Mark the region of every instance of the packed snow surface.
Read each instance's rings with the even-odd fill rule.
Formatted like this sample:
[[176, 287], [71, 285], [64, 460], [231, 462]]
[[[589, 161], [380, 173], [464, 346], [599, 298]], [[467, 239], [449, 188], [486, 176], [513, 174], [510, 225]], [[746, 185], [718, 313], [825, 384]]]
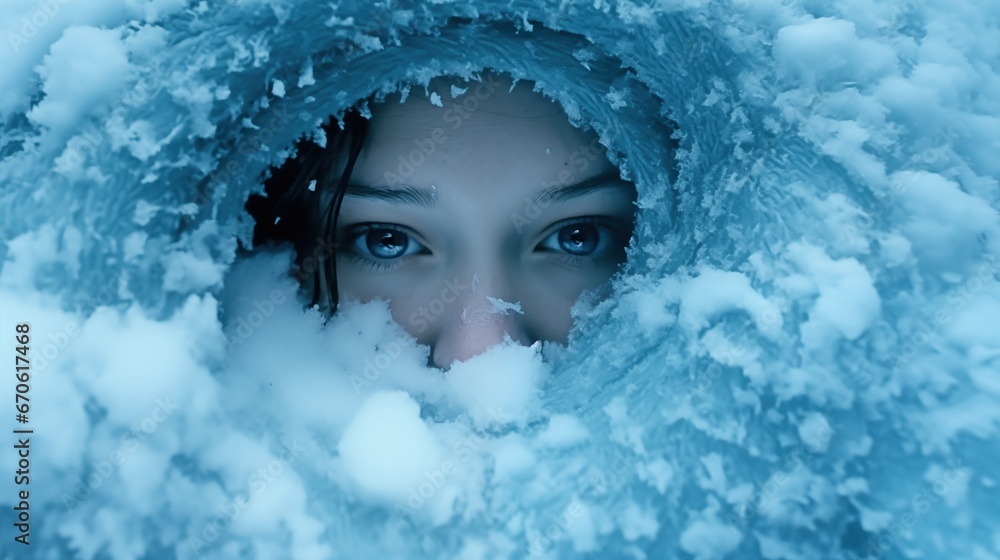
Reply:
[[[1000, 532], [1000, 3], [990, 0], [703, 0], [303, 1], [295, 0], [5, 0], [0, 6], [0, 336], [4, 377], [0, 556], [43, 559], [382, 558], [999, 559]], [[330, 322], [305, 305], [293, 276], [291, 247], [237, 252], [237, 239], [249, 248], [254, 224], [242, 205], [304, 134], [325, 143], [318, 124], [370, 95], [422, 87], [439, 74], [473, 78], [484, 67], [509, 72], [560, 103], [575, 125], [597, 131], [611, 159], [638, 188], [639, 216], [626, 267], [608, 300], [578, 306], [568, 347], [501, 345], [443, 373], [427, 366], [428, 351], [391, 320], [384, 302], [347, 302]], [[15, 482], [15, 329], [30, 323], [30, 486]], [[19, 491], [30, 488], [30, 546], [16, 541]], [[466, 87], [432, 99], [442, 107], [462, 102]], [[520, 312], [517, 302], [494, 301], [497, 313]]]

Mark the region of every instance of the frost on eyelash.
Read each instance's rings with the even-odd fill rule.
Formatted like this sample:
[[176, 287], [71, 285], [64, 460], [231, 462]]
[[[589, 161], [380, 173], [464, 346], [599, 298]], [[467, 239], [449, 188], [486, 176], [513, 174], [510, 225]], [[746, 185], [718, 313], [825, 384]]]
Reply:
[[493, 306], [491, 313], [496, 314], [506, 315], [512, 310], [517, 313], [524, 314], [520, 302], [511, 303], [498, 298], [494, 298], [488, 295], [487, 298]]

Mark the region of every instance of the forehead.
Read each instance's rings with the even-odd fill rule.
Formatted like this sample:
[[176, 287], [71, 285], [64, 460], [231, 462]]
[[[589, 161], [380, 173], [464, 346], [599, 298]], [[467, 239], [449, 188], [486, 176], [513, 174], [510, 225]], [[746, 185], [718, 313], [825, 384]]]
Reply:
[[400, 104], [397, 95], [372, 108], [369, 137], [372, 142], [390, 141], [395, 137], [402, 139], [418, 136], [440, 128], [449, 136], [461, 141], [489, 139], [491, 135], [516, 132], [555, 135], [575, 134], [579, 132], [569, 124], [568, 119], [557, 103], [532, 90], [530, 83], [520, 82], [512, 90], [509, 82], [485, 81], [481, 83], [472, 82], [464, 85], [464, 92], [452, 97], [452, 86], [459, 87], [453, 82], [432, 83], [431, 93], [433, 101], [421, 92], [410, 96]]
[[[533, 90], [529, 82], [520, 82], [511, 90], [511, 81], [485, 80], [481, 83], [432, 82], [430, 90], [438, 96], [435, 103], [421, 92], [399, 104], [399, 96], [391, 96], [385, 102], [372, 106], [372, 117], [364, 149], [355, 171], [355, 180], [371, 184], [385, 184], [385, 173], [405, 172], [407, 182], [416, 186], [446, 186], [450, 184], [503, 186], [505, 181], [523, 188], [540, 188], [567, 169], [572, 170], [574, 183], [605, 172], [611, 167], [603, 157], [593, 158], [596, 136], [573, 127], [559, 105]], [[466, 90], [455, 98], [451, 96], [452, 85], [459, 85]], [[571, 165], [571, 161], [581, 162], [586, 155], [587, 166]]]

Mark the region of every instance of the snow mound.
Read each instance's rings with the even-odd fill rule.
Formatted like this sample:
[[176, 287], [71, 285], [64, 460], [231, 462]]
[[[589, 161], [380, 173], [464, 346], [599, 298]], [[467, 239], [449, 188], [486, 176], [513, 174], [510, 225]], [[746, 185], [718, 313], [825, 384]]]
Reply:
[[[2, 477], [0, 504], [10, 513], [30, 487], [30, 546], [5, 533], [3, 549], [22, 559], [211, 558], [686, 558], [707, 559], [1000, 558], [1000, 213], [1000, 3], [969, 0], [556, 1], [362, 1], [14, 0], [0, 6], [0, 359], [13, 366], [15, 324], [30, 324], [31, 486]], [[578, 307], [568, 348], [501, 345], [443, 374], [426, 366], [428, 353], [391, 320], [383, 303], [349, 304], [329, 323], [305, 307], [289, 270], [291, 249], [237, 252], [237, 240], [249, 248], [254, 223], [242, 207], [269, 167], [289, 157], [295, 141], [362, 98], [426, 84], [440, 74], [473, 77], [485, 67], [510, 72], [559, 102], [575, 125], [595, 129], [613, 161], [638, 187], [639, 218], [626, 269], [604, 303]], [[8, 476], [18, 461], [10, 431], [0, 455]], [[459, 87], [434, 103], [461, 102]], [[518, 312], [514, 303], [497, 302], [499, 312]]]

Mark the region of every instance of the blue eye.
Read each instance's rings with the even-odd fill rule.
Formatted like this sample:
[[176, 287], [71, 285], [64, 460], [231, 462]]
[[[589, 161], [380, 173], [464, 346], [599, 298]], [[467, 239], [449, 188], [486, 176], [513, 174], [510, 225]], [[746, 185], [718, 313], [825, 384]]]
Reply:
[[611, 221], [597, 217], [585, 217], [571, 220], [559, 227], [539, 243], [536, 250], [559, 253], [574, 257], [587, 257], [599, 259], [611, 256], [618, 252], [622, 251], [626, 243], [617, 225]]
[[371, 230], [365, 236], [365, 240], [367, 248], [372, 255], [381, 258], [396, 258], [404, 253], [409, 243], [409, 237], [402, 233], [390, 230]]
[[558, 232], [558, 242], [561, 249], [570, 254], [582, 256], [592, 254], [596, 249], [600, 240], [600, 233], [597, 227], [590, 224], [575, 224], [561, 228]]
[[387, 224], [363, 224], [351, 232], [351, 250], [359, 256], [375, 261], [385, 261], [397, 259], [421, 252], [425, 253], [430, 252], [399, 227]]

